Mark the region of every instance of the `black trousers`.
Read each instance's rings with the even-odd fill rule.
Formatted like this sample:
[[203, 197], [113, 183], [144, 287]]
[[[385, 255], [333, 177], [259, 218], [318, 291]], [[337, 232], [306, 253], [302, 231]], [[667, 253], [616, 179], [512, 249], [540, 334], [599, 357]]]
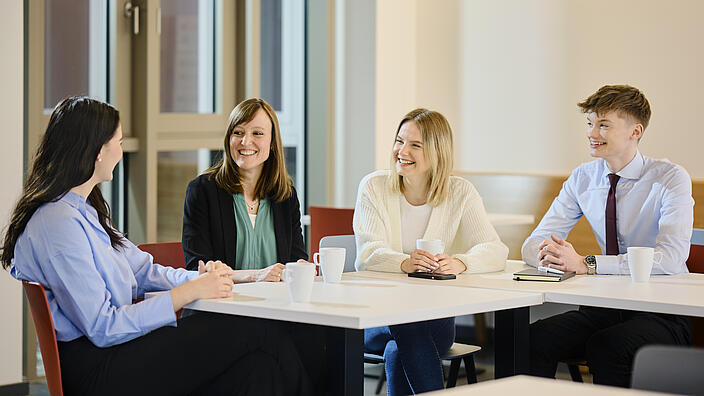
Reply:
[[579, 311], [571, 311], [530, 324], [530, 371], [532, 375], [554, 378], [558, 361], [565, 359], [585, 357], [595, 383], [629, 388], [634, 356], [640, 347], [651, 344], [691, 345], [692, 340], [691, 325], [688, 317], [592, 307], [580, 307]]
[[107, 348], [98, 348], [85, 337], [68, 342], [58, 342], [61, 365], [64, 394], [69, 395], [308, 395], [312, 392], [307, 374], [287, 330], [274, 321], [208, 313], [197, 313], [179, 320], [178, 327], [163, 327], [131, 341]]

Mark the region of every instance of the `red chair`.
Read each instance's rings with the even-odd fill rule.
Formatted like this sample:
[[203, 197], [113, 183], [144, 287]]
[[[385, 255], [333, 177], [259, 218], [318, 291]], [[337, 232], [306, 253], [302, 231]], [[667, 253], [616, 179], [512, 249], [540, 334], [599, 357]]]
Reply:
[[147, 243], [138, 245], [138, 248], [152, 255], [154, 259], [154, 263], [175, 268], [185, 268], [185, 260], [181, 242], [165, 242], [163, 243]]
[[342, 235], [349, 235], [354, 234], [353, 229], [353, 219], [354, 209], [348, 208], [338, 208], [315, 206], [309, 206], [310, 226], [310, 259], [313, 260], [313, 254], [318, 252], [319, 244], [320, 240], [325, 236]]
[[[690, 253], [686, 263], [688, 268], [691, 273], [704, 273], [704, 245], [694, 244], [690, 244]], [[691, 321], [693, 337], [693, 346], [704, 347], [704, 318], [698, 317], [692, 317]]]
[[34, 282], [22, 281], [23, 287], [28, 300], [36, 330], [42, 357], [48, 389], [51, 396], [63, 396], [62, 388], [61, 371], [59, 355], [55, 330], [52, 317], [45, 291], [42, 285]]
[[[153, 256], [153, 262], [165, 266], [176, 268], [185, 268], [185, 260], [181, 242], [165, 242], [163, 243], [147, 243], [138, 245], [137, 247]], [[181, 316], [182, 310], [179, 310], [176, 314], [177, 320]]]

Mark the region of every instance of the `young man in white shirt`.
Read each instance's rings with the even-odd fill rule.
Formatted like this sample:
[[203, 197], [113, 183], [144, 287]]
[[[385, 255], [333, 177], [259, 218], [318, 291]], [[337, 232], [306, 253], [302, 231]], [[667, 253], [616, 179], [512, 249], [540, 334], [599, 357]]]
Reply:
[[[574, 271], [578, 274], [629, 274], [626, 251], [629, 246], [649, 246], [662, 253], [663, 257], [659, 264], [653, 264], [652, 274], [672, 274], [688, 272], [686, 265], [693, 222], [693, 200], [691, 194], [691, 180], [684, 168], [666, 161], [645, 157], [637, 150], [652, 113], [647, 99], [638, 89], [623, 84], [603, 87], [578, 105], [587, 116], [587, 136], [591, 156], [598, 159], [581, 165], [574, 170], [538, 226], [522, 245], [522, 256], [527, 263], [534, 266], [543, 265], [565, 271]], [[647, 344], [691, 344], [691, 328], [688, 317], [583, 306], [579, 309], [536, 322], [530, 326], [531, 374], [554, 378], [558, 360], [585, 356], [595, 383], [629, 387], [633, 357], [638, 349]], [[589, 221], [602, 252], [579, 252], [565, 239], [574, 225], [583, 215]]]

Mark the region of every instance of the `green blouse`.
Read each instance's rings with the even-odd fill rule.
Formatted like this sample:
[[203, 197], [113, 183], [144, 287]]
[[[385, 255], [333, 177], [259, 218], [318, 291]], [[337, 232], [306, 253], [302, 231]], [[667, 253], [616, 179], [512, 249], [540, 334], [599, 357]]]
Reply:
[[274, 229], [274, 225], [273, 216], [269, 200], [260, 200], [258, 211], [254, 227], [253, 227], [247, 210], [245, 201], [242, 194], [233, 194], [233, 200], [237, 240], [236, 245], [235, 270], [242, 270], [261, 269], [276, 263], [277, 259], [276, 239]]

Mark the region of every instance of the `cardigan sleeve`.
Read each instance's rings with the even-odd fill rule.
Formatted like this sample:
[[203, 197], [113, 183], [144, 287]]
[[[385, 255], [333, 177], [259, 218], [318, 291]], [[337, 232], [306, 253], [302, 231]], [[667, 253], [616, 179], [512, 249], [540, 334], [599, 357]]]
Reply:
[[[354, 232], [356, 237], [357, 255], [355, 266], [358, 271], [367, 270], [390, 272], [402, 272], [400, 267], [402, 262], [411, 256], [391, 249], [390, 233], [391, 225], [387, 224], [389, 217], [384, 205], [384, 198], [376, 194], [372, 187], [374, 179], [366, 176], [360, 184], [358, 196], [355, 208], [353, 223]], [[383, 187], [378, 190], [385, 191]], [[384, 217], [387, 219], [385, 223]]]
[[502, 242], [489, 220], [481, 198], [478, 192], [471, 184], [466, 182], [466, 190], [463, 194], [465, 201], [458, 230], [459, 236], [470, 248], [464, 253], [452, 255], [461, 261], [467, 266], [466, 273], [477, 273], [499, 271], [504, 269], [509, 250], [507, 246]]
[[206, 261], [214, 257], [209, 222], [210, 217], [208, 209], [208, 200], [206, 196], [204, 183], [202, 183], [202, 175], [189, 183], [186, 192], [184, 207], [182, 238], [182, 245], [184, 252], [185, 262], [187, 270], [198, 270], [198, 260]]

